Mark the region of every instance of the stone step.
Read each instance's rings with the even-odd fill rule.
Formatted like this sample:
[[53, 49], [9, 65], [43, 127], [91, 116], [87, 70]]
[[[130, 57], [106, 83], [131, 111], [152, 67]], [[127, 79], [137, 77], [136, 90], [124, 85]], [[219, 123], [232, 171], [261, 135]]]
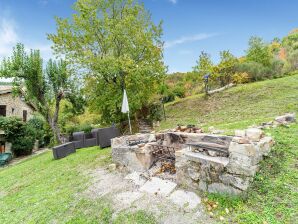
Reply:
[[198, 153], [188, 151], [183, 153], [189, 160], [196, 162], [209, 162], [219, 164], [225, 167], [227, 166], [229, 162], [229, 158], [225, 157], [214, 157], [206, 155], [199, 153]]

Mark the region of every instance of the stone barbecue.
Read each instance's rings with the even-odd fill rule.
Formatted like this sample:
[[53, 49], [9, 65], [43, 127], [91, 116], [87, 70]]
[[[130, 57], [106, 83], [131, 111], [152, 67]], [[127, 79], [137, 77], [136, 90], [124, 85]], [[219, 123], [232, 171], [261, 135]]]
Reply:
[[[183, 187], [193, 190], [199, 190], [211, 192], [233, 194], [238, 194], [247, 189], [251, 182], [259, 167], [259, 162], [269, 153], [273, 143], [273, 138], [265, 136], [262, 130], [257, 128], [251, 128], [244, 130], [236, 130], [234, 136], [230, 136], [201, 133], [171, 132], [172, 131], [153, 134], [139, 134], [128, 136], [124, 136], [112, 139], [112, 157], [114, 162], [120, 167], [124, 167], [131, 172], [142, 172], [152, 177], [157, 173], [169, 172], [167, 175], [161, 177], [171, 179]], [[159, 171], [156, 169], [159, 163]], [[174, 167], [169, 168], [171, 163]], [[160, 164], [161, 161], [167, 165]]]

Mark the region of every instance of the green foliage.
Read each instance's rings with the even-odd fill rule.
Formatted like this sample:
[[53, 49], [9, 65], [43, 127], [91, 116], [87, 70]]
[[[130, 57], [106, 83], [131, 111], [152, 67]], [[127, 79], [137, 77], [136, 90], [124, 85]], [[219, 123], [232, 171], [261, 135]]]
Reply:
[[34, 131], [34, 135], [35, 139], [39, 141], [39, 147], [42, 147], [46, 145], [48, 143], [44, 141], [47, 134], [47, 125], [44, 119], [40, 116], [35, 115], [35, 116], [30, 119], [27, 123], [27, 124], [30, 128], [31, 126]]
[[68, 135], [70, 135], [74, 132], [83, 131], [86, 133], [87, 133], [91, 132], [92, 128], [92, 125], [87, 123], [83, 124], [79, 124], [67, 123], [64, 128], [64, 133]]
[[246, 60], [250, 62], [255, 62], [260, 64], [266, 67], [270, 65], [270, 63], [272, 56], [271, 54], [268, 46], [261, 38], [257, 37], [251, 37], [249, 41], [249, 47], [247, 51]]
[[32, 126], [25, 123], [20, 119], [15, 117], [0, 117], [0, 129], [4, 131], [5, 135], [5, 140], [11, 143], [12, 145], [11, 151], [12, 149], [12, 151], [16, 156], [27, 155], [31, 154], [35, 141], [36, 131]]
[[247, 61], [249, 62], [244, 62], [237, 65], [236, 67], [236, 71], [241, 73], [245, 73], [244, 72], [248, 74], [250, 79], [253, 81], [258, 81], [263, 80], [270, 77], [270, 68], [264, 66], [260, 63], [252, 61]]
[[23, 44], [17, 44], [13, 51], [12, 56], [5, 59], [3, 61], [0, 68], [0, 75], [9, 78], [13, 78], [13, 84], [16, 94], [21, 94], [25, 95], [25, 99], [33, 104], [37, 110], [44, 118], [48, 123], [52, 130], [57, 141], [60, 141], [60, 131], [58, 125], [57, 125], [60, 106], [60, 102], [66, 95], [69, 96], [74, 93], [76, 97], [75, 87], [70, 76], [71, 73], [66, 62], [63, 60], [56, 61], [50, 60], [47, 65], [45, 71], [43, 71], [43, 61], [40, 55], [40, 50], [31, 50], [29, 54], [26, 52]]
[[238, 62], [237, 58], [232, 55], [229, 51], [221, 51], [220, 54], [220, 58], [221, 58], [220, 62], [217, 66], [218, 72], [218, 77], [220, 81], [220, 85], [223, 86], [227, 85], [227, 84], [231, 83], [232, 79], [233, 76], [235, 72], [235, 68]]
[[210, 55], [202, 51], [199, 57], [199, 60], [195, 63], [197, 63], [195, 67], [193, 68], [194, 72], [198, 73], [201, 79], [203, 79], [203, 76], [207, 74], [213, 75], [212, 74], [214, 73], [213, 68], [213, 64]]
[[132, 114], [141, 109], [149, 103], [153, 95], [157, 94], [158, 86], [161, 83], [165, 73], [165, 67], [162, 61], [162, 44], [161, 37], [162, 31], [161, 24], [155, 26], [151, 20], [150, 15], [144, 8], [144, 6], [132, 0], [115, 0], [105, 1], [97, 0], [93, 1], [87, 0], [78, 0], [72, 8], [77, 12], [69, 19], [57, 18], [57, 33], [49, 35], [49, 39], [53, 41], [54, 47], [56, 53], [65, 55], [66, 60], [86, 72], [85, 77], [86, 82], [85, 91], [89, 105], [92, 110], [100, 113], [102, 120], [108, 123], [120, 121], [127, 118], [121, 112], [121, 105], [123, 94], [123, 88], [126, 87], [130, 108]]

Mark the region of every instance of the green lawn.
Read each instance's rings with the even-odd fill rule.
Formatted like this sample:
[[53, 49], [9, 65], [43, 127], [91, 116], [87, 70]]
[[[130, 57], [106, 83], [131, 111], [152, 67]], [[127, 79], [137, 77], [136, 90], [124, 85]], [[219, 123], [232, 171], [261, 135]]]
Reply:
[[214, 94], [207, 99], [202, 95], [197, 95], [175, 101], [166, 105], [166, 110], [167, 120], [162, 122], [160, 129], [172, 128], [179, 124], [184, 125], [191, 124], [195, 124], [205, 128], [212, 126], [219, 129], [228, 130], [233, 130], [237, 128], [244, 128], [250, 125], [257, 124], [265, 121], [269, 121], [278, 115], [287, 112], [298, 111], [298, 74], [288, 77], [241, 85], [235, 87], [219, 93]]
[[[54, 161], [50, 151], [16, 165], [9, 167], [0, 170], [0, 223], [8, 224], [19, 223], [92, 223], [155, 223], [154, 218], [143, 211], [139, 211], [133, 214], [129, 213], [120, 213], [112, 220], [113, 211], [110, 202], [101, 199], [95, 200], [90, 200], [80, 195], [89, 185], [89, 177], [84, 171], [105, 165], [111, 162], [110, 149], [100, 150], [96, 148], [80, 149], [65, 159]], [[224, 216], [226, 223], [295, 223], [298, 219], [297, 213], [298, 209], [298, 123], [288, 127], [281, 127], [267, 131], [277, 142], [269, 157], [263, 161], [261, 170], [256, 177], [253, 185], [246, 196], [241, 198], [229, 198], [212, 194], [206, 195], [210, 200], [219, 201], [219, 206], [213, 211], [218, 221], [218, 216]], [[190, 97], [167, 105], [166, 109], [168, 117], [167, 121], [161, 123], [161, 128], [174, 127], [177, 123], [184, 124], [197, 124], [198, 120], [205, 127], [212, 126], [229, 131], [239, 128], [244, 128], [250, 125], [271, 120], [276, 116], [290, 111], [298, 112], [298, 75], [295, 76], [238, 86], [221, 93], [215, 94], [207, 99], [200, 95]], [[229, 214], [224, 213], [226, 207], [230, 210]]]
[[[98, 148], [94, 147], [80, 150], [70, 156], [60, 160], [53, 160], [52, 152], [47, 152], [11, 167], [0, 169], [0, 224], [27, 223], [111, 223], [112, 216], [113, 212], [109, 203], [101, 200], [89, 200], [83, 197], [77, 195], [88, 187], [88, 182], [89, 178], [83, 171], [104, 165], [110, 162], [110, 149], [99, 150]], [[133, 214], [120, 213], [113, 223], [152, 223], [152, 217], [147, 215], [144, 212], [140, 211]]]

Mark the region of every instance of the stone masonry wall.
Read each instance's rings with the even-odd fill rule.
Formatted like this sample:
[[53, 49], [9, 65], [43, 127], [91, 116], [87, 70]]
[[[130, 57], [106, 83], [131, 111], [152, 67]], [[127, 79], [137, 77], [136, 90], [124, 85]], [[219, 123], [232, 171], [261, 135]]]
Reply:
[[176, 159], [177, 183], [181, 185], [200, 190], [215, 193], [239, 194], [243, 191], [247, 190], [251, 182], [259, 167], [259, 163], [270, 151], [270, 149], [274, 143], [272, 137], [265, 137], [262, 130], [255, 128], [251, 128], [246, 130], [236, 131], [235, 136], [233, 137], [228, 149], [229, 155], [227, 158], [223, 157], [212, 157], [194, 153], [187, 147], [181, 150], [176, 152]]
[[0, 105], [6, 105], [6, 116], [16, 116], [21, 118], [22, 120], [23, 116], [23, 110], [26, 110], [27, 112], [27, 120], [28, 120], [32, 117], [33, 111], [31, 107], [28, 104], [21, 100], [21, 98], [17, 96], [15, 97], [10, 93], [6, 93], [4, 94], [0, 94]]

